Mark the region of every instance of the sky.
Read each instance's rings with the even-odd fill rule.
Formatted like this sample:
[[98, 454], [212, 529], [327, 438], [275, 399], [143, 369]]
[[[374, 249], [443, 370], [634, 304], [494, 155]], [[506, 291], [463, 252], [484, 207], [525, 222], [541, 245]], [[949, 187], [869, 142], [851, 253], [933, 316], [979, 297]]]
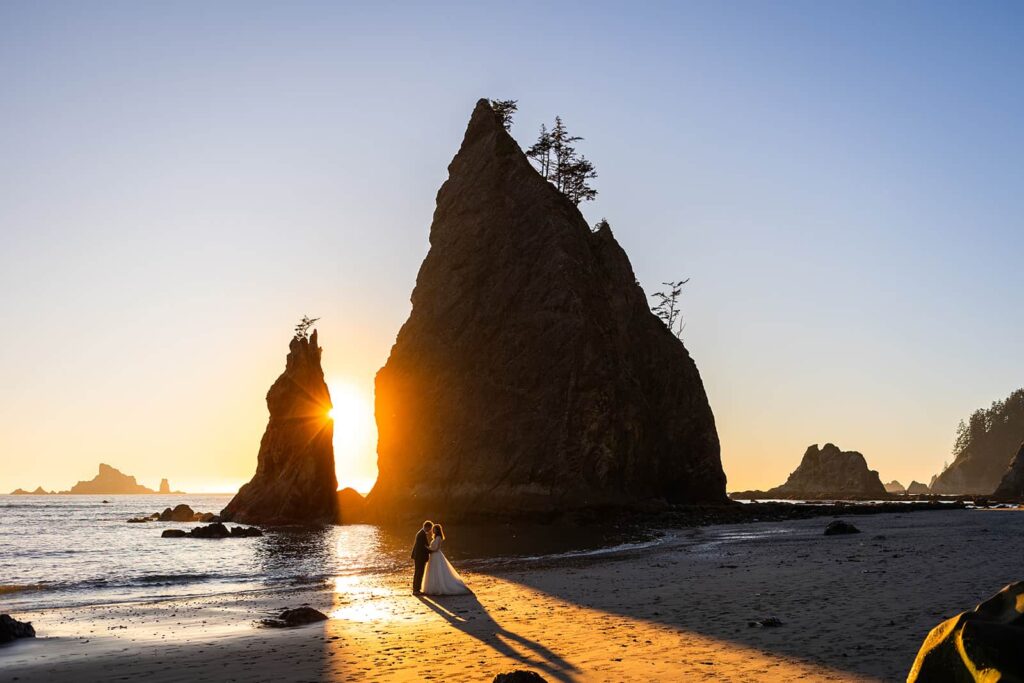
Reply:
[[781, 484], [810, 443], [861, 451], [884, 480], [927, 481], [948, 460], [957, 421], [1024, 384], [1023, 338], [1024, 166], [1024, 5], [1007, 2], [698, 2], [634, 3], [38, 2], [2, 0], [0, 8], [0, 488], [67, 488], [106, 462], [155, 487], [163, 476], [178, 490], [231, 492], [251, 476], [266, 419], [265, 392], [283, 368], [292, 327], [304, 313], [318, 317], [325, 372], [336, 401], [338, 473], [342, 483], [367, 491], [375, 476], [372, 383], [410, 309], [409, 297], [425, 253], [435, 197], [478, 97], [518, 99], [514, 136], [526, 147], [541, 124], [561, 115], [598, 171], [598, 199], [581, 207], [590, 223], [606, 216], [647, 292], [686, 276], [684, 341], [701, 371], [718, 426], [729, 491]]

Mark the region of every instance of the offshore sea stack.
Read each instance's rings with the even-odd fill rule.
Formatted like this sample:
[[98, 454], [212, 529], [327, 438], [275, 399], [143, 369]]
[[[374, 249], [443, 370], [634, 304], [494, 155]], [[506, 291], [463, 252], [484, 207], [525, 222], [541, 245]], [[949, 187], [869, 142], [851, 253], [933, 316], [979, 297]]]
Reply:
[[652, 314], [627, 257], [605, 222], [593, 233], [576, 206], [537, 173], [485, 99], [476, 104], [461, 147], [440, 190], [430, 232], [430, 249], [421, 267], [412, 296], [412, 310], [375, 382], [379, 477], [366, 503], [371, 516], [488, 514], [514, 516], [608, 505], [633, 506], [654, 502], [725, 503], [725, 481], [715, 423], [698, 370], [682, 343]]
[[1007, 500], [1020, 501], [1024, 500], [1024, 444], [1022, 444], [1007, 470], [1004, 474], [1000, 483], [992, 497], [998, 500]]
[[870, 470], [863, 455], [857, 451], [843, 452], [835, 444], [827, 443], [821, 450], [816, 443], [807, 449], [798, 467], [789, 477], [785, 483], [766, 492], [766, 497], [783, 498], [811, 498], [826, 499], [837, 498], [870, 499], [887, 498], [887, 492], [876, 471]]
[[250, 482], [243, 486], [220, 515], [224, 521], [266, 525], [313, 525], [334, 523], [337, 519], [337, 487], [333, 449], [333, 424], [328, 414], [332, 406], [321, 363], [322, 350], [317, 344], [317, 331], [308, 336], [300, 335], [291, 340], [285, 370], [268, 391], [266, 398], [270, 416], [259, 450], [256, 473]]

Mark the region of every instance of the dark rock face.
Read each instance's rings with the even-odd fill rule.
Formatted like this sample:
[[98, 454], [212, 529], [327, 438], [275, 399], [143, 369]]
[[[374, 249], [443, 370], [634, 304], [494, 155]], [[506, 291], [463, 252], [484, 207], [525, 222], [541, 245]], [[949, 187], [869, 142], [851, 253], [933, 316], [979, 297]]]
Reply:
[[484, 514], [513, 515], [605, 505], [630, 505], [658, 499], [685, 503], [725, 502], [725, 481], [715, 423], [698, 370], [681, 342], [652, 314], [627, 257], [606, 224], [593, 233], [575, 206], [537, 173], [486, 102], [481, 99], [474, 112], [460, 150], [449, 167], [449, 177], [438, 193], [427, 256], [421, 267], [412, 297], [413, 309], [375, 382], [379, 478], [367, 501], [371, 514]]
[[930, 493], [930, 490], [928, 486], [915, 480], [907, 487], [906, 493], [913, 495], [922, 495]]
[[355, 523], [363, 520], [365, 515], [365, 498], [352, 488], [348, 487], [338, 491], [339, 522], [343, 524]]
[[890, 481], [892, 482], [884, 484], [885, 492], [892, 494], [902, 494], [907, 492], [906, 488], [897, 480]]
[[328, 616], [313, 608], [306, 606], [283, 611], [279, 617], [275, 619], [265, 619], [262, 623], [267, 626], [274, 627], [295, 627], [328, 620]]
[[7, 643], [20, 638], [34, 638], [36, 635], [34, 628], [30, 622], [21, 622], [6, 614], [0, 616], [0, 644]]
[[1024, 499], [1024, 444], [1022, 444], [1015, 457], [1011, 462], [1000, 483], [992, 497], [998, 500], [1020, 500]]
[[943, 494], [990, 495], [998, 486], [1024, 436], [1024, 389], [1019, 389], [1003, 400], [995, 402], [988, 408], [978, 410], [958, 429], [953, 462], [932, 481], [931, 493]]
[[308, 338], [296, 338], [291, 341], [285, 370], [269, 390], [266, 398], [270, 416], [259, 450], [256, 473], [250, 482], [243, 486], [221, 514], [221, 518], [227, 521], [269, 525], [296, 524], [329, 524], [337, 521], [337, 487], [333, 449], [333, 424], [328, 415], [332, 405], [321, 365], [322, 350], [317, 344], [317, 331]]
[[155, 491], [142, 485], [138, 484], [134, 476], [126, 475], [111, 466], [100, 463], [97, 477], [88, 481], [80, 481], [66, 493], [73, 494], [91, 494], [95, 495], [124, 494], [151, 494]]
[[969, 612], [962, 613], [939, 624], [928, 634], [917, 655], [907, 679], [908, 683], [919, 683], [941, 681], [1024, 681], [1024, 615], [1019, 606], [1024, 604], [1024, 581], [1010, 585]]
[[852, 524], [841, 520], [834, 520], [828, 524], [823, 534], [827, 536], [834, 535], [841, 535], [861, 533], [859, 529]]
[[844, 452], [829, 442], [821, 450], [816, 444], [809, 447], [805, 453], [798, 468], [790, 475], [785, 484], [767, 491], [765, 497], [787, 498], [885, 498], [887, 494], [877, 472], [869, 469], [863, 455], [858, 452]]

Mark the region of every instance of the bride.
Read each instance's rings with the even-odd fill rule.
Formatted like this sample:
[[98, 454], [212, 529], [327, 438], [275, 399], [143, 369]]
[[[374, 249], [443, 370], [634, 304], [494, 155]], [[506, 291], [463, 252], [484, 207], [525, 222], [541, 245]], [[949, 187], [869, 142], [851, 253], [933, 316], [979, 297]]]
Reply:
[[462, 578], [446, 558], [441, 550], [441, 546], [445, 539], [444, 533], [441, 525], [435, 524], [432, 529], [433, 537], [429, 546], [430, 554], [423, 581], [422, 592], [428, 595], [454, 595], [471, 593]]

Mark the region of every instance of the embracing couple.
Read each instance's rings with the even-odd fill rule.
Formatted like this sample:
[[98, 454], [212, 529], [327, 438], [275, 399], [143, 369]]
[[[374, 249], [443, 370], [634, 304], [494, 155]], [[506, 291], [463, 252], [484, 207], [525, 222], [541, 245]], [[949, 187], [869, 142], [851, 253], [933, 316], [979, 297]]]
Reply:
[[467, 594], [471, 592], [456, 570], [448, 561], [441, 550], [441, 546], [445, 539], [444, 532], [440, 524], [436, 524], [426, 520], [416, 536], [412, 552], [414, 562], [413, 595], [450, 595]]

